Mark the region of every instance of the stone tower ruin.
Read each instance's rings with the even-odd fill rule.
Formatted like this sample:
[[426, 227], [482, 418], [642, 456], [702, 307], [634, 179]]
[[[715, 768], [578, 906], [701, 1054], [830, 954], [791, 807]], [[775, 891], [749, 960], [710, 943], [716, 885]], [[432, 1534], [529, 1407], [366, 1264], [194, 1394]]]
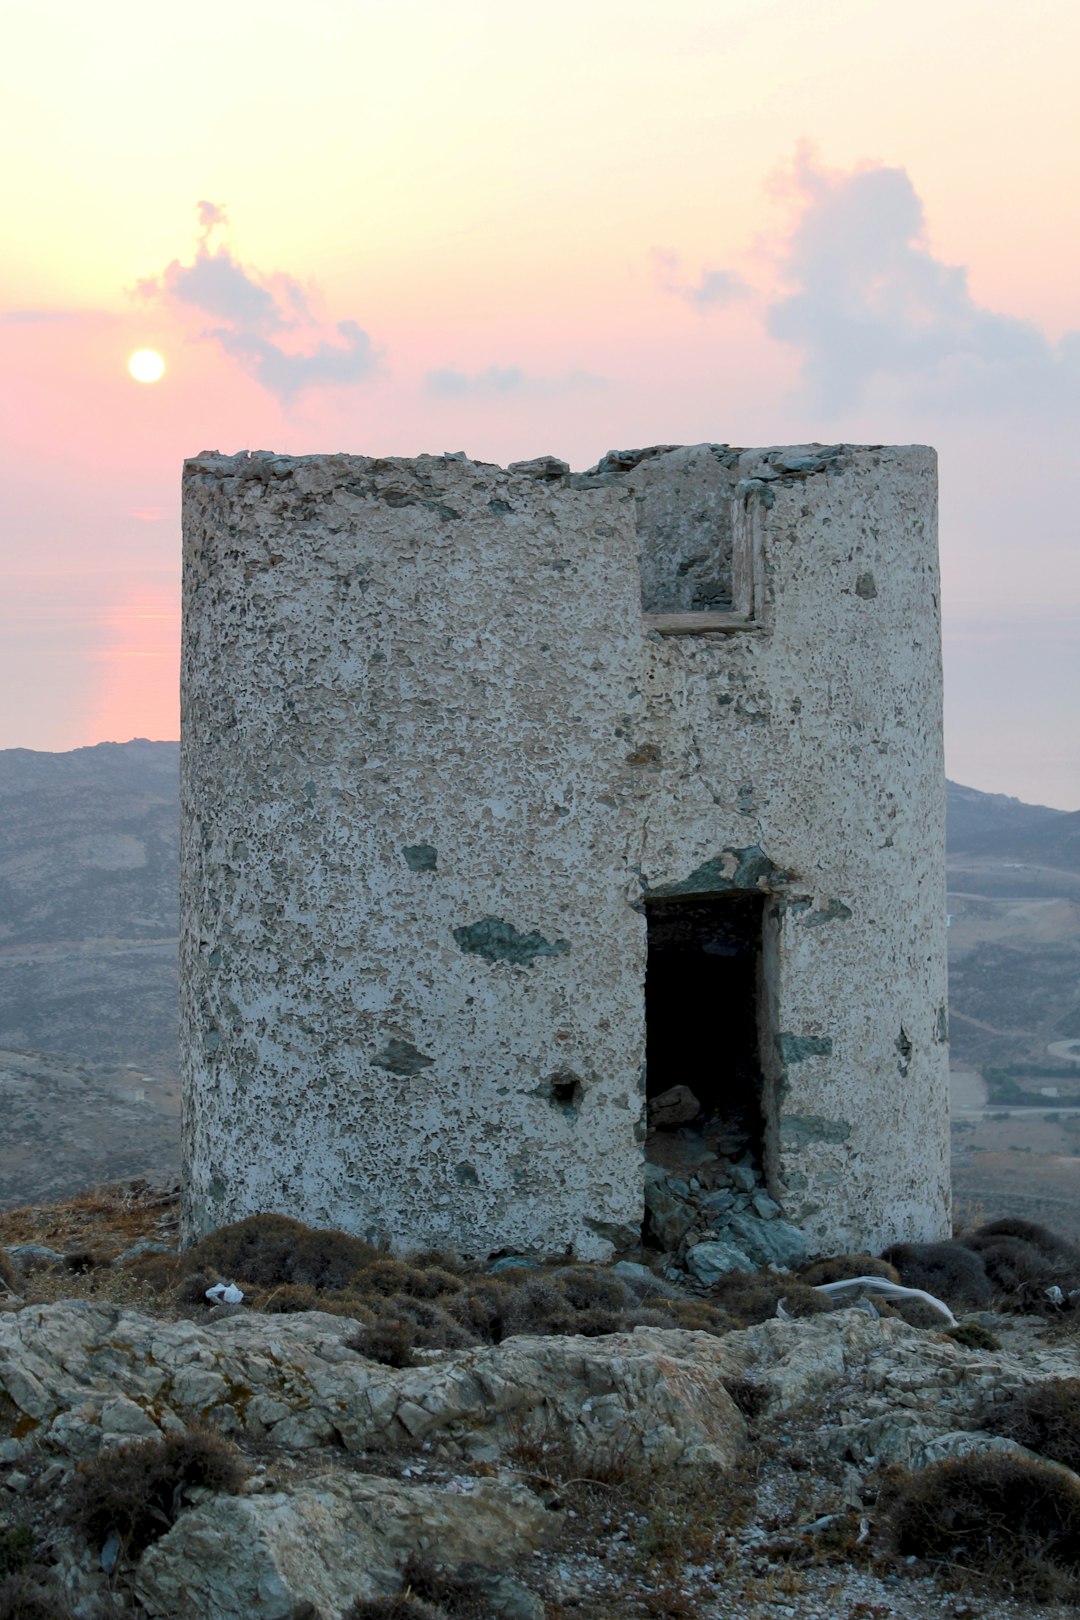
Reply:
[[[182, 1026], [186, 1219], [189, 1237], [256, 1211], [277, 1211], [368, 1236], [397, 1250], [448, 1244], [469, 1255], [561, 1253], [600, 1259], [640, 1241], [665, 1242], [664, 1198], [692, 1209], [670, 1242], [694, 1241], [731, 1188], [781, 1210], [814, 1249], [861, 1249], [949, 1232], [943, 782], [935, 456], [925, 447], [806, 446], [748, 450], [705, 444], [611, 454], [583, 475], [548, 457], [500, 468], [456, 455], [395, 459], [203, 454], [186, 463], [182, 777]], [[646, 1102], [683, 1085], [698, 1108], [677, 1107], [646, 1144]]]

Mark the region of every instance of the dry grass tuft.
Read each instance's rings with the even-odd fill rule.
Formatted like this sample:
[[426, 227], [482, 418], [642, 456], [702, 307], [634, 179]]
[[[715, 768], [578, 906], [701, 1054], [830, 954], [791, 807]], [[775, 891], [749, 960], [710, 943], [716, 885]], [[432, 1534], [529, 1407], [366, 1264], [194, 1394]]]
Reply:
[[64, 1202], [47, 1206], [26, 1206], [0, 1211], [0, 1247], [31, 1243], [41, 1244], [65, 1253], [90, 1251], [100, 1256], [103, 1263], [111, 1260], [140, 1239], [157, 1239], [176, 1230], [179, 1190], [154, 1187], [144, 1180], [92, 1189]]

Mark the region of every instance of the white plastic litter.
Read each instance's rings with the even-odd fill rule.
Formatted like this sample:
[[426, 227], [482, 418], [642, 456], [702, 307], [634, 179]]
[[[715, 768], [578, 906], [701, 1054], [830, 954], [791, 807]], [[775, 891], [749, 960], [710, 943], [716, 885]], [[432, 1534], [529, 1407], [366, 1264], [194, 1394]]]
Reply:
[[216, 1303], [239, 1304], [244, 1298], [243, 1292], [233, 1284], [227, 1284], [218, 1282], [205, 1291], [206, 1298]]
[[832, 1297], [858, 1291], [880, 1295], [890, 1299], [919, 1300], [939, 1312], [951, 1326], [957, 1326], [957, 1320], [948, 1306], [942, 1301], [924, 1290], [904, 1287], [878, 1276], [861, 1276], [816, 1286], [816, 1290]]

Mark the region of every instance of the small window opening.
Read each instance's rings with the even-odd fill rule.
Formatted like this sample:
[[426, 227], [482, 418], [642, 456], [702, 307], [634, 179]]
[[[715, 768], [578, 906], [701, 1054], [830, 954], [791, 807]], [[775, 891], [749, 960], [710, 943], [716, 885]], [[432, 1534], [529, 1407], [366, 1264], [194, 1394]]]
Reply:
[[[651, 1121], [645, 1156], [671, 1174], [695, 1179], [705, 1187], [728, 1185], [732, 1166], [752, 1170], [754, 1184], [764, 1186], [765, 1105], [761, 1057], [762, 945], [766, 896], [758, 894], [737, 894], [647, 902], [648, 948], [646, 983], [646, 1092]], [[748, 1181], [746, 1175], [735, 1175], [735, 1185]], [[689, 1099], [675, 1088], [687, 1088]]]

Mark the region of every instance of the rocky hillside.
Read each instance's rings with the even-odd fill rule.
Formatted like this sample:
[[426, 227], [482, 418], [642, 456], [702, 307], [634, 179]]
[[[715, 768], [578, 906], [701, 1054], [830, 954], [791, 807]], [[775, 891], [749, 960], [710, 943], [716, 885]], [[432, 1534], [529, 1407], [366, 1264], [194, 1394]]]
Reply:
[[[403, 1264], [331, 1235], [245, 1225], [208, 1241], [242, 1268], [243, 1300], [216, 1302], [207, 1252], [176, 1255], [171, 1201], [141, 1186], [102, 1201], [0, 1217], [0, 1488], [0, 1615], [5, 1620], [104, 1620], [118, 1613], [164, 1620], [641, 1620], [926, 1620], [1065, 1620], [1080, 1596], [1080, 1413], [1073, 1301], [1053, 1304], [1039, 1283], [1040, 1315], [1003, 1314], [1004, 1295], [949, 1330], [936, 1309], [917, 1327], [871, 1299], [840, 1309], [801, 1279], [764, 1272], [691, 1294], [641, 1265], [459, 1268], [449, 1255]], [[438, 1313], [474, 1327], [458, 1347], [420, 1345]], [[952, 1244], [938, 1271], [958, 1312], [972, 1263], [958, 1269]], [[382, 1306], [413, 1322], [413, 1345], [376, 1331]], [[264, 1281], [288, 1273], [323, 1279], [305, 1309], [291, 1284]], [[526, 1314], [498, 1325], [490, 1311], [517, 1299]], [[1076, 1252], [1064, 1254], [1063, 1282], [1080, 1266]], [[672, 1325], [695, 1312], [702, 1327]]]

